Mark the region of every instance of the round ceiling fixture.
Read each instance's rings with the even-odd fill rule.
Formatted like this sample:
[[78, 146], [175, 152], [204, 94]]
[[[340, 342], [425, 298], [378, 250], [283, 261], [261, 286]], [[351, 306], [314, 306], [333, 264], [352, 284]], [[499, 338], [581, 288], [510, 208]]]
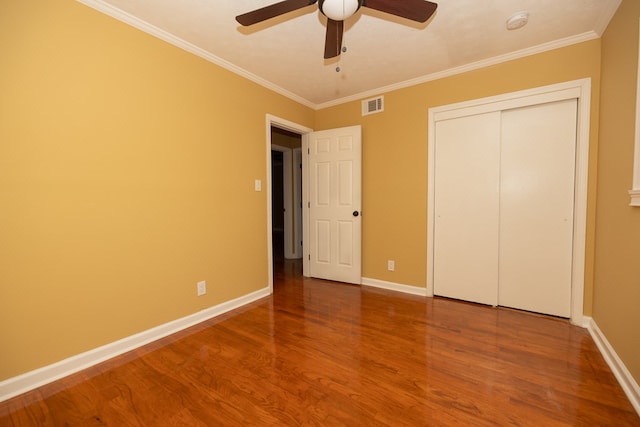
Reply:
[[529, 13], [525, 11], [516, 13], [509, 18], [506, 22], [506, 28], [509, 30], [515, 30], [521, 28], [527, 24], [529, 19]]
[[319, 5], [320, 11], [329, 18], [335, 21], [342, 21], [353, 15], [360, 7], [362, 3], [362, 0], [320, 0]]

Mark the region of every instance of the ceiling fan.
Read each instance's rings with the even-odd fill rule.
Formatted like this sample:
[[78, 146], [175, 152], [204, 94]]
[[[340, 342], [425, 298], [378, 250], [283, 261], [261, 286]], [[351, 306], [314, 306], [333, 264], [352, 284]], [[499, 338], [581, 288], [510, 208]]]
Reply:
[[324, 59], [335, 57], [339, 55], [342, 47], [342, 39], [344, 27], [344, 20], [356, 13], [362, 6], [418, 22], [425, 22], [434, 14], [438, 4], [424, 0], [286, 0], [237, 16], [236, 20], [243, 26], [248, 26], [318, 3], [319, 11], [328, 18], [326, 31]]

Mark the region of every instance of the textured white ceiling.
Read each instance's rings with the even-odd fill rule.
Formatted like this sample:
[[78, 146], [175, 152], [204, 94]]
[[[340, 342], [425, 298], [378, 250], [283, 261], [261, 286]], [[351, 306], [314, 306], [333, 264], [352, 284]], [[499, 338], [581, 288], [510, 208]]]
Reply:
[[[234, 19], [237, 15], [275, 3], [280, 0], [153, 0], [77, 0], [215, 62], [312, 107], [319, 108], [352, 99], [369, 96], [381, 91], [524, 55], [599, 37], [622, 0], [432, 0], [438, 4], [438, 10], [426, 24], [419, 24], [366, 8], [362, 9], [345, 22], [344, 44], [348, 50], [338, 58], [323, 60], [326, 18], [318, 12], [316, 5], [249, 27], [242, 27]], [[510, 16], [519, 11], [529, 11], [530, 21], [525, 27], [514, 31], [507, 30], [505, 23]]]

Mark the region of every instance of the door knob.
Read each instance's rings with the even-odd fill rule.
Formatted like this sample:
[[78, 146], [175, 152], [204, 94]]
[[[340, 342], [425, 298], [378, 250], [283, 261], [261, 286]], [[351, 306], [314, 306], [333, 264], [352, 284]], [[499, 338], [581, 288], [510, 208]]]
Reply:
[[355, 217], [359, 216], [359, 212], [358, 211], [354, 211], [353, 214], [354, 218]]

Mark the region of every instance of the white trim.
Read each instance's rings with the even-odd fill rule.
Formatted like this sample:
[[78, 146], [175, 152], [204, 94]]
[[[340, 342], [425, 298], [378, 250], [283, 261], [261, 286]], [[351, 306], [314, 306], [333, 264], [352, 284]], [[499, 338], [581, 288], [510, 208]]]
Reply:
[[600, 38], [596, 32], [587, 32], [574, 36], [565, 38], [509, 53], [438, 72], [375, 89], [320, 104], [317, 104], [313, 107], [318, 110], [366, 98], [373, 97], [377, 95], [449, 77], [495, 65], [533, 55]]
[[361, 286], [366, 286], [400, 292], [414, 295], [423, 296], [427, 297], [426, 288], [419, 287], [413, 286], [384, 281], [376, 279], [368, 278], [363, 277], [361, 281]]
[[[312, 129], [285, 119], [267, 113], [266, 118], [266, 156], [267, 202], [267, 243], [268, 283], [269, 289], [273, 291], [273, 265], [272, 218], [272, 193], [271, 164], [271, 153], [272, 143], [271, 128], [275, 126], [282, 129], [301, 134], [303, 147], [304, 147], [305, 135], [313, 131]], [[303, 236], [303, 242], [306, 242], [306, 236]]]
[[636, 100], [635, 123], [634, 150], [633, 161], [633, 177], [632, 188], [629, 192], [630, 200], [630, 206], [640, 206], [640, 30], [639, 32], [639, 47], [636, 82]]
[[542, 87], [530, 89], [473, 100], [437, 107], [430, 108], [434, 114], [434, 120], [437, 121], [504, 110], [536, 105], [567, 99], [579, 98], [582, 91], [582, 86], [576, 86], [575, 82], [568, 82]]
[[575, 325], [585, 329], [588, 329], [592, 321], [592, 318], [589, 316], [583, 316], [582, 322], [581, 324], [577, 324]]
[[586, 224], [590, 118], [591, 94], [591, 80], [588, 78], [490, 97], [432, 108], [428, 112], [428, 148], [427, 251], [427, 296], [433, 296], [433, 251], [434, 245], [433, 232], [434, 228], [435, 172], [435, 122], [440, 119], [457, 117], [489, 111], [497, 111], [512, 106], [534, 105], [538, 103], [578, 98], [578, 121], [576, 151], [576, 166], [574, 224], [571, 293], [571, 322], [580, 326], [583, 322], [584, 285], [586, 242]]
[[316, 105], [300, 96], [229, 62], [197, 46], [151, 24], [101, 0], [76, 0], [76, 1], [129, 25], [166, 42], [179, 48], [202, 58], [264, 87], [310, 108], [315, 109]]
[[0, 402], [11, 398], [85, 369], [185, 329], [270, 295], [271, 288], [264, 288], [232, 300], [217, 305], [201, 311], [130, 336], [83, 353], [79, 354], [49, 365], [0, 382]]
[[308, 133], [313, 132], [313, 129], [307, 127], [285, 119], [276, 116], [271, 114], [266, 114], [267, 122], [267, 126], [269, 133], [269, 140], [270, 138], [270, 132], [271, 126], [273, 126], [289, 131], [303, 135]]
[[596, 323], [594, 319], [588, 318], [588, 323], [587, 328], [599, 350], [629, 399], [636, 412], [640, 415], [640, 387], [616, 352]]

